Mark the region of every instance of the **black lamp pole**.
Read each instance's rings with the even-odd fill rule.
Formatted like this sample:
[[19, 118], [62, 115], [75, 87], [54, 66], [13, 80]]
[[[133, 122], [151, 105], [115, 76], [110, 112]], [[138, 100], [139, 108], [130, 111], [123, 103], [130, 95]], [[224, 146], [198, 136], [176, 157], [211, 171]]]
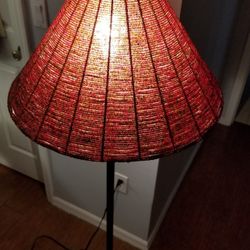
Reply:
[[113, 250], [113, 228], [114, 208], [114, 180], [115, 166], [115, 162], [109, 161], [111, 162], [107, 162], [107, 218], [106, 223], [107, 221], [106, 234], [106, 250]]

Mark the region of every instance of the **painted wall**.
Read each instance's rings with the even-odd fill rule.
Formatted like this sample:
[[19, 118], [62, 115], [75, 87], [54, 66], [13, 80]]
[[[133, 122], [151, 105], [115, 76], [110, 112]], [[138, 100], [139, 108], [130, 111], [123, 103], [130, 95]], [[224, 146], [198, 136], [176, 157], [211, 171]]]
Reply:
[[[242, 81], [246, 81], [249, 71], [248, 67], [249, 63], [249, 57], [247, 54], [250, 50], [244, 51], [247, 43], [248, 37], [250, 34], [250, 4], [249, 0], [239, 0], [238, 10], [235, 22], [233, 29], [229, 47], [223, 74], [223, 78], [222, 85], [224, 97], [224, 107], [221, 119], [222, 123], [229, 126], [233, 123], [237, 110], [238, 103], [240, 102], [241, 92]], [[246, 57], [244, 64], [240, 65], [243, 57], [247, 56]], [[246, 55], [243, 54], [246, 53]]]
[[[33, 51], [38, 44], [45, 33], [47, 29], [38, 27], [35, 27], [33, 24], [31, 9], [31, 5], [33, 0], [23, 0], [23, 3], [25, 12], [26, 22], [28, 29], [29, 43], [31, 51]], [[48, 23], [50, 24], [52, 22], [56, 15], [58, 11], [64, 2], [64, 0], [48, 0], [50, 1], [46, 1]]]
[[[242, 91], [242, 81], [246, 80], [248, 72], [247, 65], [243, 65], [240, 70], [240, 64], [243, 57], [250, 27], [250, 4], [249, 0], [184, 0], [181, 18], [186, 28], [201, 54], [211, 69], [217, 76], [223, 92], [224, 104], [222, 115], [220, 119], [220, 123], [229, 126], [233, 123]], [[246, 60], [245, 64], [250, 63]]]
[[30, 50], [33, 51], [40, 41], [47, 29], [35, 27], [33, 24], [32, 16], [31, 7], [32, 0], [23, 0], [23, 3], [25, 15], [25, 19], [27, 27], [27, 33], [29, 42]]
[[221, 78], [223, 69], [225, 61], [225, 58], [230, 39], [232, 28], [235, 16], [237, 12], [237, 5], [240, 0], [184, 0], [182, 9], [181, 18], [184, 25], [200, 53], [211, 69], [220, 80]]
[[[54, 195], [66, 201], [99, 217], [101, 216], [106, 206], [106, 164], [79, 160], [70, 158], [53, 152], [51, 152], [53, 185], [54, 189]], [[127, 163], [116, 163], [116, 171], [129, 177], [129, 183], [128, 194], [125, 195], [121, 193], [115, 197], [115, 224], [121, 228], [143, 239], [147, 239], [149, 224], [151, 213], [151, 208], [153, 201], [154, 190], [158, 164], [158, 160], [151, 161]]]
[[64, 0], [47, 0], [48, 12], [49, 18], [49, 22], [51, 23], [56, 15], [58, 11], [64, 2]]
[[238, 111], [239, 110], [244, 106], [244, 105], [250, 97], [250, 70], [249, 68], [249, 72], [246, 83], [242, 97], [239, 107]]
[[157, 223], [162, 220], [162, 216], [166, 213], [179, 187], [194, 158], [200, 147], [201, 143], [196, 144], [192, 145], [177, 153], [171, 155], [160, 159], [158, 168], [154, 198], [152, 210], [150, 223], [149, 236], [157, 226]]

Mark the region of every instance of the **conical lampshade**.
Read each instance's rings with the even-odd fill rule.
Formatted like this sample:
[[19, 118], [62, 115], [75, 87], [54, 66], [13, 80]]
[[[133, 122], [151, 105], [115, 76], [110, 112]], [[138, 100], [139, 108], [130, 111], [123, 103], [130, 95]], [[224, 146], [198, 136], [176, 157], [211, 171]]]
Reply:
[[214, 77], [200, 57], [184, 29], [166, 0], [66, 0], [60, 12], [32, 56], [11, 87], [8, 102], [10, 114], [18, 127], [33, 140], [60, 153], [79, 158], [97, 161], [126, 161], [151, 159], [173, 152], [201, 139], [202, 135], [216, 122], [221, 112], [222, 106], [221, 92]]

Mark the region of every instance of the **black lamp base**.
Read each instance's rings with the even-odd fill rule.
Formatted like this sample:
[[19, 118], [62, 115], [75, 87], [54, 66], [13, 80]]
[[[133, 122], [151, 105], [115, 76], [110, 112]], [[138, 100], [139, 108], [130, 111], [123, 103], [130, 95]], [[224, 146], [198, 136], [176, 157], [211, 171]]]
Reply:
[[107, 206], [107, 216], [106, 223], [107, 221], [106, 234], [106, 250], [113, 250], [113, 228], [114, 208], [114, 184], [115, 166], [115, 162], [107, 162]]

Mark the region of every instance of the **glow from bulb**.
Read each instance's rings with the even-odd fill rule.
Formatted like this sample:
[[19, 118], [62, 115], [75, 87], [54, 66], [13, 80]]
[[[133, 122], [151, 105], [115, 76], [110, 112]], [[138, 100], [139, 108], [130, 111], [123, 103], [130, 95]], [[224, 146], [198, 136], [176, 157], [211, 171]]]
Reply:
[[[96, 29], [96, 33], [102, 52], [105, 57], [108, 56], [109, 39], [110, 31], [110, 20], [111, 20], [110, 16], [103, 16], [97, 24]], [[112, 19], [111, 43], [111, 56], [116, 56], [117, 50], [119, 46], [123, 43], [124, 37], [126, 30], [124, 26], [121, 23], [120, 17], [116, 15], [114, 15]]]

